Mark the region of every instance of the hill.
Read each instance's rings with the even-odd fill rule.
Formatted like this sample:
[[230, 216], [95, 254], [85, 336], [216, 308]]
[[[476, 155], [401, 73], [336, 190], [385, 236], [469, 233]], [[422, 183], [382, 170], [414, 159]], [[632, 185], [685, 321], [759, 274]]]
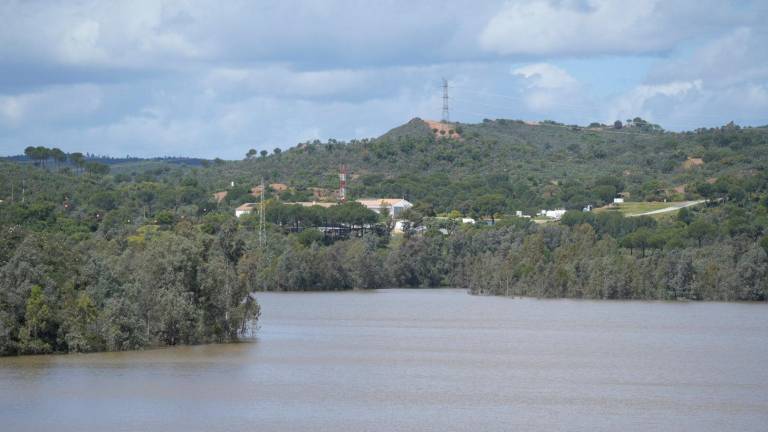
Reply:
[[[452, 138], [434, 132], [426, 121], [416, 118], [374, 139], [303, 143], [279, 154], [241, 161], [220, 163], [203, 172], [205, 183], [216, 189], [224, 189], [230, 182], [256, 184], [262, 176], [269, 182], [286, 183], [299, 192], [312, 187], [337, 188], [338, 165], [345, 163], [350, 171], [349, 189], [352, 196], [392, 196], [403, 197], [442, 212], [454, 210], [470, 214], [480, 198], [501, 201], [498, 212], [558, 207], [578, 209], [587, 204], [601, 206], [621, 192], [635, 201], [689, 200], [701, 197], [701, 185], [722, 179], [750, 177], [768, 166], [768, 128], [742, 128], [733, 125], [682, 133], [664, 132], [652, 127], [625, 127], [620, 129], [604, 126], [584, 128], [548, 122], [533, 124], [512, 120], [487, 120], [479, 124], [450, 124], [455, 133]], [[637, 124], [648, 124], [637, 118]]]

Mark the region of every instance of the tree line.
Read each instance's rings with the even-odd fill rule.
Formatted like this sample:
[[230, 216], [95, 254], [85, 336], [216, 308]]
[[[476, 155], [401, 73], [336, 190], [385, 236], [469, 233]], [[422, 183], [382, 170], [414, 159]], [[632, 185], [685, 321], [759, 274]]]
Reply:
[[85, 155], [80, 152], [66, 153], [58, 148], [49, 148], [42, 146], [29, 146], [25, 148], [24, 155], [38, 165], [45, 167], [49, 161], [53, 161], [57, 168], [61, 169], [64, 165], [68, 163], [75, 167], [80, 172], [92, 173], [101, 175], [109, 173], [109, 166], [102, 163], [87, 161]]

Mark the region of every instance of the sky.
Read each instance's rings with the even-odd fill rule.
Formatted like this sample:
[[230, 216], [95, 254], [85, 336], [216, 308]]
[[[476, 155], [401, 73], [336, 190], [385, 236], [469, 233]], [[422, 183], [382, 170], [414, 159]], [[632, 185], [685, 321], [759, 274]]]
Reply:
[[450, 120], [469, 123], [498, 118], [557, 121], [569, 124], [608, 123], [638, 116], [674, 131], [717, 126], [730, 122], [760, 127], [768, 121], [768, 1], [648, 0], [390, 1], [131, 0], [127, 1], [65, 0], [0, 0], [0, 155], [20, 154], [29, 145], [116, 156], [180, 156], [239, 159], [250, 149], [288, 148], [306, 140], [373, 138], [414, 117], [441, 119], [441, 78], [449, 80]]

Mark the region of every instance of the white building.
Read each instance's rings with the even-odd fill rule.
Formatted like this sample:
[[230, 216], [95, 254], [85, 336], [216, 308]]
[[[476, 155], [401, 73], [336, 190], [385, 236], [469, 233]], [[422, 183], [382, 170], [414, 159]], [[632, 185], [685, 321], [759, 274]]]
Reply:
[[404, 199], [390, 198], [384, 198], [378, 199], [360, 199], [356, 201], [374, 212], [381, 214], [386, 211], [391, 218], [398, 218], [404, 211], [413, 207], [413, 204]]
[[624, 203], [624, 198], [622, 197], [616, 197], [618, 198], [614, 198], [613, 201], [614, 204], [619, 204]]
[[539, 212], [539, 215], [553, 219], [558, 220], [564, 215], [566, 211], [565, 209], [545, 210], [544, 209]]
[[256, 203], [246, 203], [236, 208], [235, 212], [235, 216], [239, 218], [243, 215], [249, 214], [254, 211], [254, 209], [260, 204]]

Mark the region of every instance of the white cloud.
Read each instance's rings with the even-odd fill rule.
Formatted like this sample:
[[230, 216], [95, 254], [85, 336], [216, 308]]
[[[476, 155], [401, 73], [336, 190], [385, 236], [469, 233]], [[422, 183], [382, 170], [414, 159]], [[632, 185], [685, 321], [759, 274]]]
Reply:
[[85, 1], [81, 2], [33, 2], [11, 1], [0, 3], [0, 14], [3, 18], [3, 25], [0, 29], [0, 55], [30, 61], [55, 62], [62, 64], [121, 67], [154, 67], [171, 65], [175, 61], [203, 58], [207, 52], [208, 46], [205, 39], [195, 40], [189, 26], [194, 20], [183, 21], [180, 17], [190, 17], [196, 14], [205, 14], [202, 10], [184, 2], [168, 0], [133, 0], [118, 2]]
[[4, 56], [35, 62], [53, 62], [61, 64], [134, 68], [174, 68], [193, 62], [217, 61], [236, 64], [259, 62], [303, 64], [316, 68], [337, 68], [382, 65], [422, 64], [475, 56], [474, 36], [491, 12], [489, 6], [467, 1], [453, 5], [464, 10], [460, 15], [437, 0], [412, 3], [405, 12], [400, 4], [388, 2], [351, 2], [340, 0], [294, 2], [233, 0], [224, 2], [213, 0], [190, 1], [180, 0], [122, 0], [112, 1], [84, 0], [73, 2], [7, 0], [0, 3], [0, 15], [4, 24], [0, 28], [0, 60]]
[[737, 28], [720, 37], [710, 41], [683, 58], [664, 59], [651, 70], [647, 82], [634, 88], [609, 103], [608, 119], [623, 119], [628, 117], [640, 116], [672, 129], [692, 129], [703, 126], [721, 125], [732, 120], [741, 124], [766, 124], [768, 116], [768, 52], [764, 48], [767, 34], [748, 28]]
[[557, 113], [570, 119], [574, 117], [572, 113], [577, 109], [586, 115], [593, 109], [584, 88], [581, 83], [564, 69], [548, 63], [537, 63], [513, 68], [510, 73], [521, 80], [522, 87], [521, 92], [525, 102], [529, 109], [536, 113], [551, 116]]
[[103, 61], [107, 54], [98, 46], [99, 42], [100, 26], [99, 22], [92, 20], [86, 20], [75, 25], [65, 33], [61, 39], [58, 49], [63, 60], [67, 62], [78, 63], [82, 61], [95, 60]]
[[587, 8], [579, 8], [572, 2], [559, 2], [541, 1], [509, 3], [494, 17], [490, 21], [480, 36], [480, 44], [485, 49], [503, 54], [517, 54], [544, 55], [560, 53], [594, 53], [607, 52], [650, 51], [659, 50], [658, 39], [652, 35], [646, 23], [651, 22], [655, 2], [642, 0], [623, 2], [599, 1], [589, 1]]
[[691, 82], [681, 81], [655, 85], [641, 85], [635, 88], [626, 94], [619, 97], [614, 103], [608, 115], [607, 119], [620, 119], [633, 118], [639, 116], [648, 120], [655, 121], [660, 121], [660, 116], [654, 111], [652, 103], [655, 100], [667, 106], [671, 103], [683, 101], [692, 93], [697, 93], [702, 91], [702, 80], [689, 81]]
[[9, 97], [0, 97], [0, 118], [2, 118], [4, 124], [10, 127], [16, 127], [19, 123], [23, 115], [23, 104], [21, 98], [15, 97]]
[[710, 86], [725, 87], [747, 82], [768, 81], [768, 50], [765, 45], [768, 40], [768, 35], [764, 29], [759, 31], [749, 28], [741, 27], [711, 41], [697, 49], [691, 55], [681, 58], [675, 58], [663, 61], [650, 74], [650, 80], [654, 82], [662, 82], [672, 78], [695, 79], [704, 79]]
[[748, 9], [736, 14], [732, 12], [735, 8], [723, 3], [709, 0], [694, 2], [683, 1], [667, 2], [660, 0], [635, 0], [627, 2], [608, 0], [568, 0], [562, 1], [532, 0], [507, 2], [496, 15], [491, 18], [479, 36], [479, 45], [485, 50], [504, 55], [521, 55], [536, 56], [657, 53], [673, 49], [685, 40], [711, 33], [715, 29], [751, 20]]
[[578, 84], [577, 80], [571, 76], [568, 72], [563, 69], [547, 63], [536, 63], [516, 68], [511, 71], [513, 75], [517, 75], [526, 78], [529, 86], [531, 87], [551, 89], [564, 88], [572, 88]]
[[252, 92], [264, 95], [270, 95], [286, 97], [316, 97], [334, 95], [339, 96], [353, 92], [359, 92], [366, 90], [366, 86], [373, 85], [374, 73], [369, 71], [346, 69], [306, 71], [297, 71], [285, 65], [267, 65], [257, 68], [217, 68], [208, 73], [205, 79], [205, 84], [211, 92]]
[[94, 112], [99, 109], [102, 103], [102, 93], [99, 87], [94, 85], [76, 85], [72, 86], [59, 86], [38, 91], [14, 95], [0, 95], [0, 124], [12, 128], [27, 126], [37, 126], [41, 124], [58, 122], [76, 119]]

